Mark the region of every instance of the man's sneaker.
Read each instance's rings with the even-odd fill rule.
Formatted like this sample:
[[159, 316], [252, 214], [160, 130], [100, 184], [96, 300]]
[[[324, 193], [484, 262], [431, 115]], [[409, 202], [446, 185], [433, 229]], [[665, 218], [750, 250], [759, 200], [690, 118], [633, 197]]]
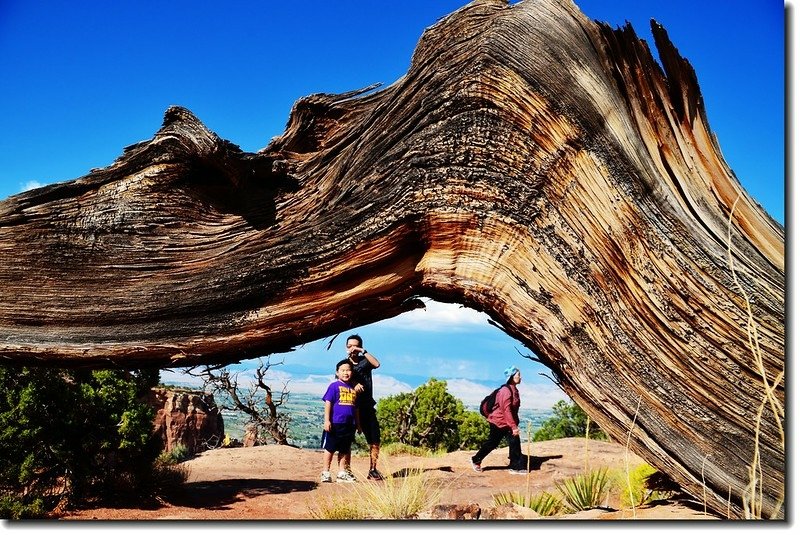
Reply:
[[354, 475], [350, 472], [346, 471], [340, 471], [337, 475], [336, 481], [338, 482], [351, 483], [355, 483], [357, 480]]
[[331, 472], [327, 471], [323, 471], [321, 474], [320, 481], [323, 483], [328, 483], [332, 482]]
[[508, 472], [512, 474], [523, 475], [527, 475], [528, 473], [528, 471], [524, 469], [509, 469]]
[[382, 474], [376, 469], [371, 469], [368, 473], [367, 479], [370, 480], [383, 480], [384, 478]]
[[482, 468], [480, 464], [472, 462], [471, 465], [472, 465], [472, 469], [476, 472], [482, 472]]

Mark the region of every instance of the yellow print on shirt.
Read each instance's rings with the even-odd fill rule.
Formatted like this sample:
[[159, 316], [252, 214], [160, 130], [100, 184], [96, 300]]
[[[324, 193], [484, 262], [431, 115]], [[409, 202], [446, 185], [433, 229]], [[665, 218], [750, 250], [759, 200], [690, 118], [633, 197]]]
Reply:
[[356, 393], [354, 389], [339, 385], [339, 405], [353, 406], [355, 405]]

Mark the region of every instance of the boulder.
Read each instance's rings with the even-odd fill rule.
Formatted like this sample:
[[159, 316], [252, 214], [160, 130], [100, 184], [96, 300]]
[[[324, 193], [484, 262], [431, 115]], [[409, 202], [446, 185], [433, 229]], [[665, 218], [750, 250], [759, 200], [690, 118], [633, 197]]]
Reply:
[[481, 520], [514, 520], [537, 519], [543, 518], [532, 509], [512, 503], [505, 503], [505, 504], [484, 508], [480, 517]]
[[161, 437], [165, 451], [172, 451], [177, 445], [184, 445], [191, 455], [218, 447], [225, 437], [223, 417], [212, 395], [196, 391], [153, 388], [149, 400], [156, 412], [154, 423], [154, 432]]
[[450, 504], [437, 504], [430, 510], [417, 516], [420, 519], [443, 520], [477, 520], [481, 514], [481, 508], [476, 502], [468, 505]]

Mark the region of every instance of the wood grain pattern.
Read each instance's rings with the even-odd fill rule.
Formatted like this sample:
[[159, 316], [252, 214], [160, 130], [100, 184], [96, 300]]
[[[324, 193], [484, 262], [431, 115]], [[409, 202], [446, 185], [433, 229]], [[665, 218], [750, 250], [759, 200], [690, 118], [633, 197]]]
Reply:
[[[502, 1], [475, 1], [424, 31], [406, 75], [391, 85], [339, 95], [317, 94], [296, 101], [284, 134], [256, 153], [247, 153], [212, 133], [186, 109], [170, 108], [153, 139], [127, 148], [115, 163], [78, 179], [14, 196], [0, 203], [0, 354], [9, 362], [54, 366], [171, 366], [234, 361], [278, 352], [421, 306], [418, 296], [461, 303], [484, 312], [549, 365], [563, 387], [608, 434], [631, 449], [723, 515], [745, 516], [741, 499], [754, 453], [756, 420], [767, 383], [779, 382], [774, 394], [784, 405], [784, 230], [744, 191], [724, 159], [707, 120], [694, 70], [670, 43], [665, 28], [652, 24], [663, 69], [629, 25], [618, 30], [586, 18], [571, 1], [527, 0], [510, 6]], [[783, 516], [785, 460], [782, 419], [767, 414], [760, 421], [759, 447], [764, 489], [763, 516]], [[763, 370], [757, 365], [748, 340], [748, 304], [757, 325]], [[729, 242], [736, 279], [729, 266]]]

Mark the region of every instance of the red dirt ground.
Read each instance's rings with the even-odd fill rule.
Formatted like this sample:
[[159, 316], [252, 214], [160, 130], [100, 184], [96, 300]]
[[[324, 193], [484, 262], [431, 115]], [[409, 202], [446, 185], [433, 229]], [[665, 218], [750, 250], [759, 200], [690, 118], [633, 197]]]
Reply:
[[[318, 483], [323, 458], [320, 451], [273, 445], [248, 448], [228, 448], [208, 451], [184, 463], [190, 472], [184, 491], [167, 502], [151, 506], [105, 507], [71, 512], [62, 519], [72, 520], [313, 520], [312, 511], [331, 496], [353, 491], [355, 485], [364, 485], [368, 464], [368, 457], [353, 456], [352, 468], [360, 482], [354, 484]], [[436, 457], [391, 456], [382, 455], [378, 467], [386, 474], [401, 476], [409, 469], [422, 469], [441, 492], [438, 503], [462, 505], [477, 504], [483, 509], [494, 506], [493, 495], [506, 491], [537, 493], [544, 490], [555, 492], [555, 482], [583, 472], [585, 468], [606, 467], [624, 474], [627, 455], [623, 446], [607, 442], [570, 438], [523, 445], [523, 453], [530, 455], [532, 470], [528, 476], [511, 474], [506, 470], [508, 450], [503, 448], [494, 451], [484, 461], [482, 474], [472, 471], [470, 459], [473, 452], [459, 451]], [[684, 520], [717, 519], [710, 514], [704, 514], [702, 505], [668, 500], [655, 506], [618, 510], [619, 506], [611, 497], [607, 507], [556, 517], [560, 519], [603, 520], [635, 519]], [[632, 469], [644, 461], [628, 452], [628, 466]]]

